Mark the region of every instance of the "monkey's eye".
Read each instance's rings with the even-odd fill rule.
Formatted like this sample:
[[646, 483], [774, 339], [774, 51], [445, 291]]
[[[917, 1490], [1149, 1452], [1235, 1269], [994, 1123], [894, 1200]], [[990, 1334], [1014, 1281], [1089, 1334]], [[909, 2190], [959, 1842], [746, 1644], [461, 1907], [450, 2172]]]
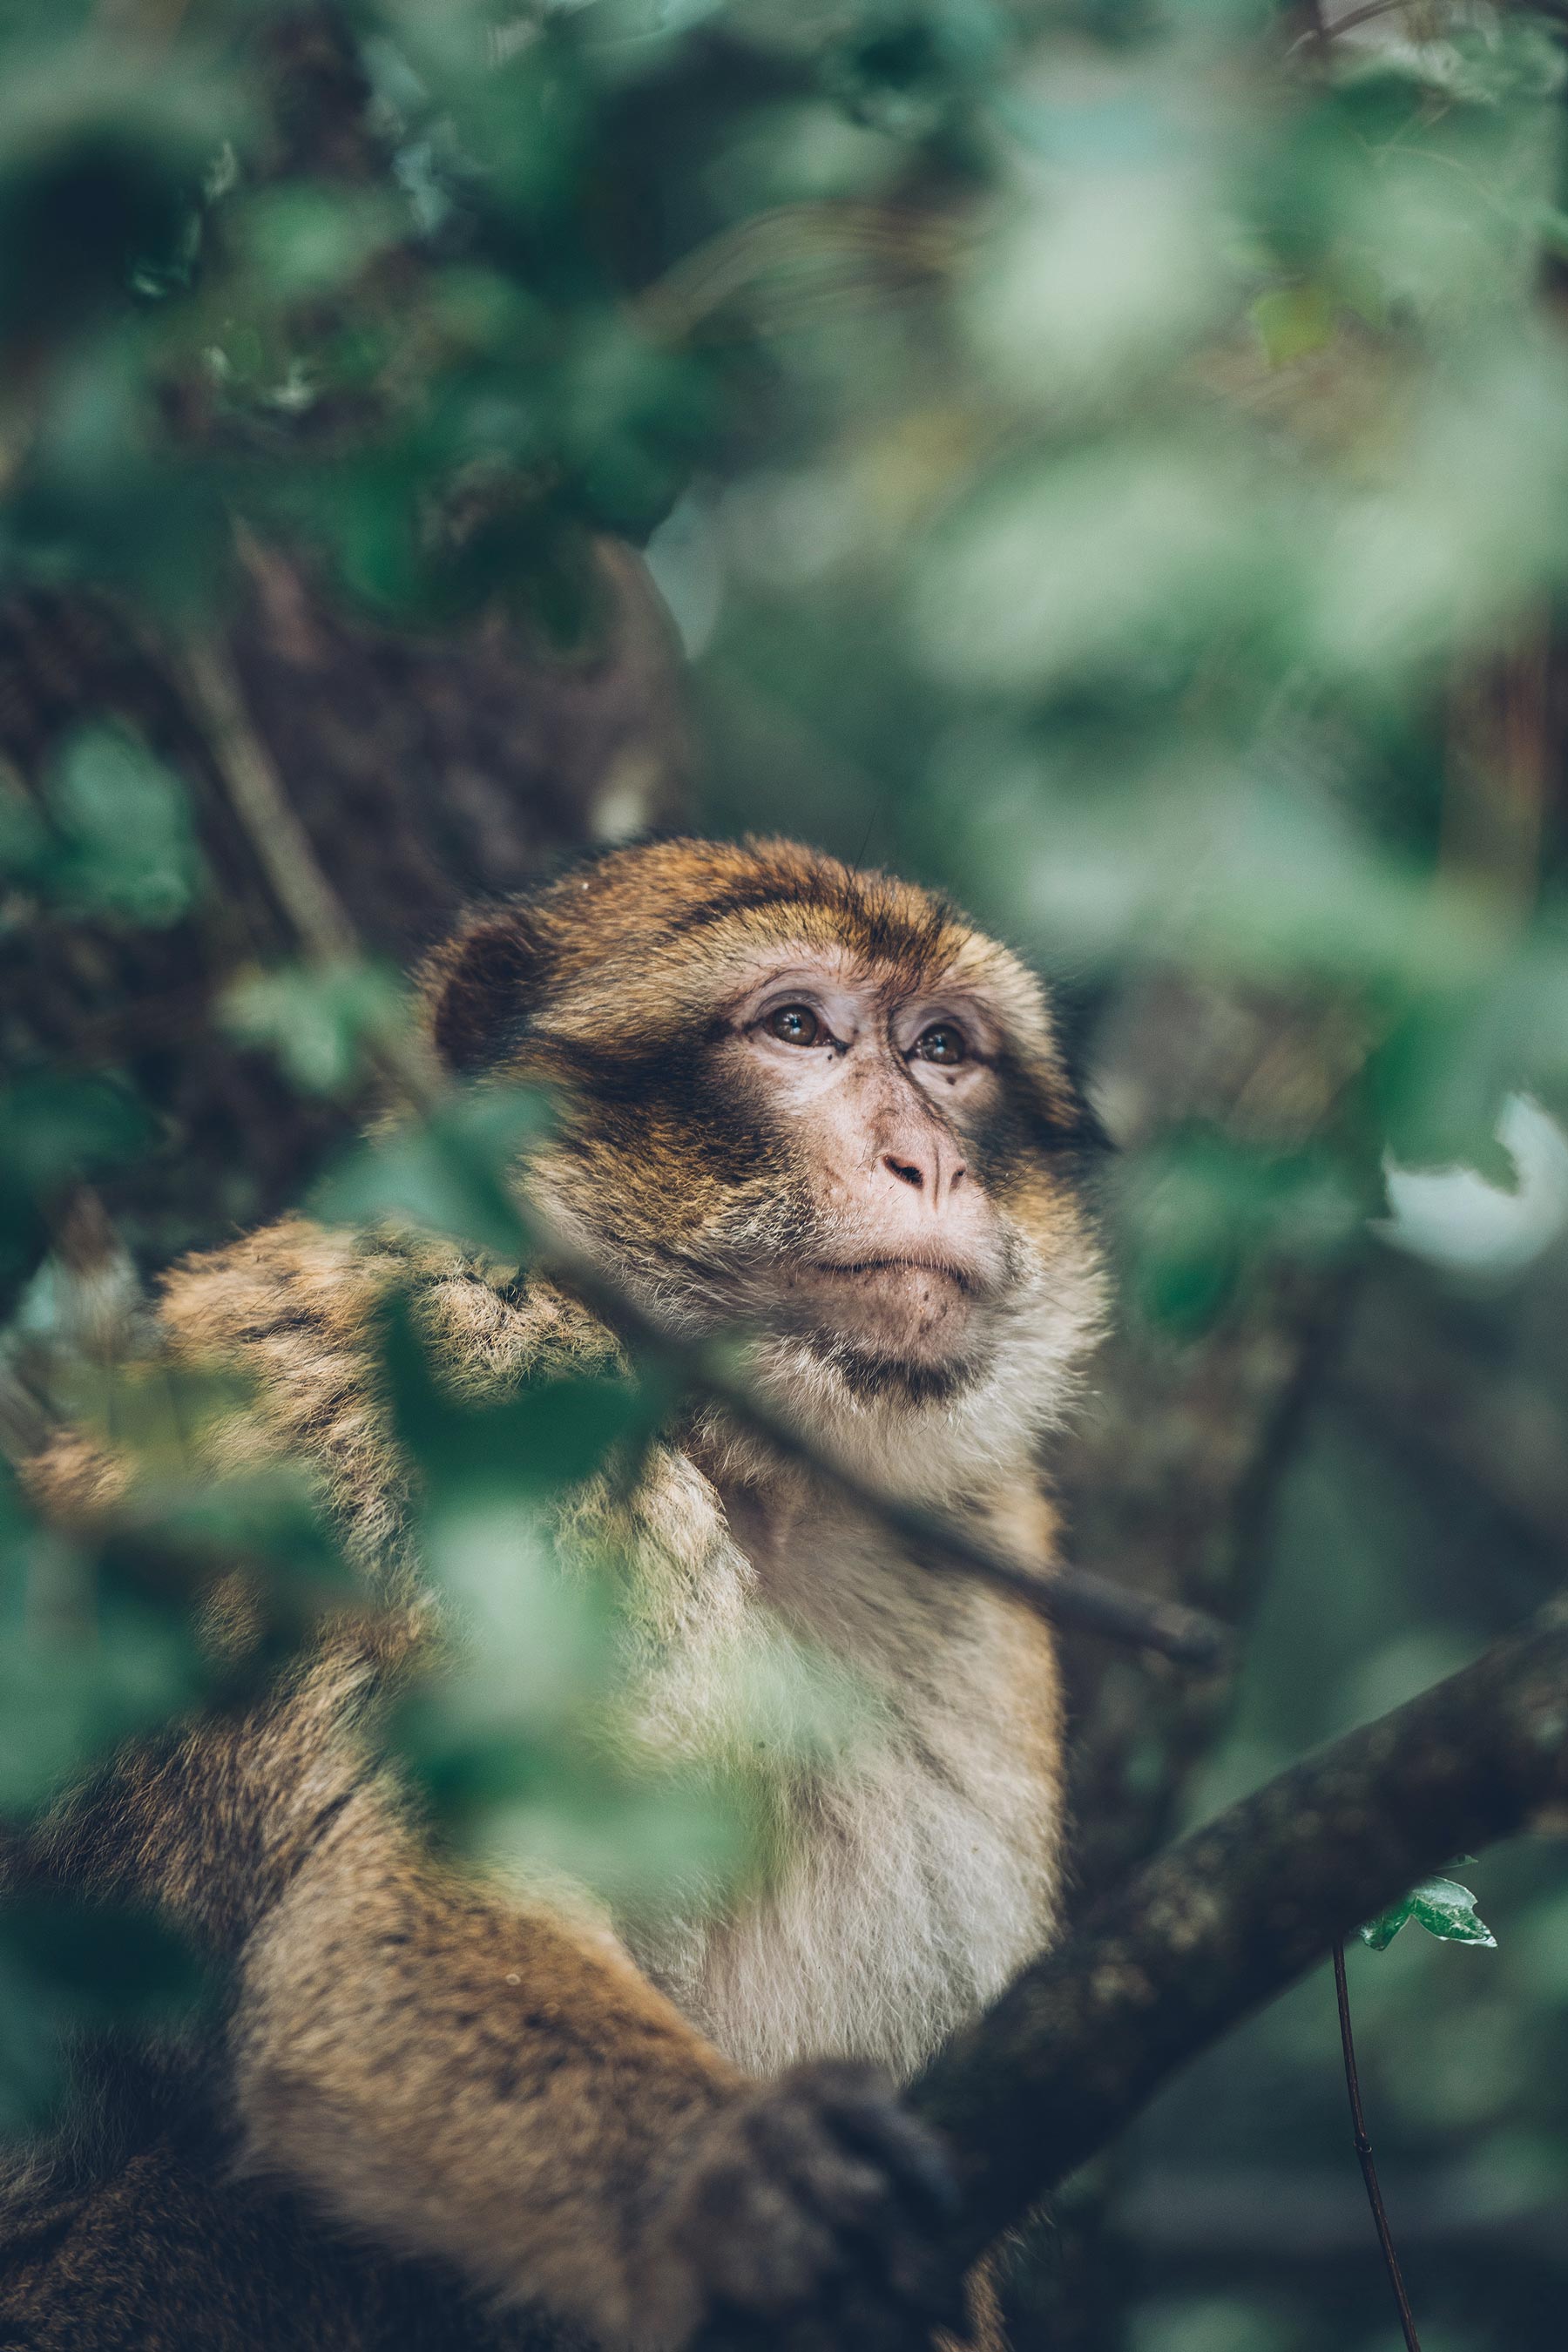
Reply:
[[767, 1016], [765, 1025], [772, 1035], [792, 1045], [809, 1047], [821, 1042], [825, 1034], [824, 1026], [818, 1015], [810, 1007], [801, 1004], [789, 1004], [778, 1008]]
[[969, 1048], [963, 1032], [952, 1023], [935, 1023], [925, 1029], [915, 1042], [910, 1057], [949, 1066], [963, 1063], [968, 1058]]

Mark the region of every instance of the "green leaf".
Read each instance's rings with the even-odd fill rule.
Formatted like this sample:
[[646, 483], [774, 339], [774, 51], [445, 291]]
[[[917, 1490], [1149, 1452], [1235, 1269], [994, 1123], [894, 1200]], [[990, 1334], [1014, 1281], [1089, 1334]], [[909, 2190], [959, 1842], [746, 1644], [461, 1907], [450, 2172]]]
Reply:
[[312, 1212], [325, 1222], [371, 1226], [384, 1221], [445, 1234], [496, 1255], [516, 1259], [521, 1235], [511, 1181], [524, 1145], [540, 1138], [548, 1120], [545, 1098], [538, 1089], [516, 1086], [488, 1086], [457, 1096], [426, 1120], [398, 1128], [360, 1148], [316, 1190]]
[[1422, 1882], [1396, 1903], [1358, 1929], [1360, 1939], [1373, 1950], [1385, 1950], [1406, 1923], [1413, 1920], [1436, 1938], [1496, 1948], [1496, 1940], [1477, 1912], [1475, 1895], [1459, 1883], [1438, 1877]]
[[328, 1096], [342, 1092], [364, 1076], [368, 1056], [379, 1042], [396, 1033], [405, 1018], [405, 999], [393, 974], [373, 965], [348, 961], [323, 970], [299, 966], [242, 975], [226, 992], [221, 1009], [226, 1025], [238, 1037], [270, 1048], [292, 1081], [303, 1090]]
[[47, 877], [61, 898], [153, 928], [167, 927], [185, 912], [198, 893], [204, 875], [183, 784], [132, 736], [117, 727], [85, 728], [71, 738], [49, 779], [47, 800], [63, 845]]
[[0, 1942], [26, 1971], [46, 1983], [77, 2009], [96, 2019], [163, 2016], [183, 2007], [199, 1992], [204, 1977], [191, 1947], [164, 1922], [142, 1909], [30, 1895], [6, 1904], [0, 1915]]
[[[0, 80], [0, 323], [10, 335], [66, 332], [124, 302], [132, 287], [183, 283], [179, 264], [188, 248], [194, 205], [220, 142], [244, 128], [246, 110], [237, 87], [189, 70], [161, 46], [81, 39], [71, 21], [78, 10], [5, 10], [5, 32], [16, 17], [35, 19], [26, 47], [8, 56]], [[48, 48], [44, 28], [53, 17], [69, 47]]]
[[1328, 344], [1334, 338], [1336, 311], [1334, 303], [1322, 288], [1310, 284], [1272, 290], [1253, 302], [1250, 314], [1270, 365], [1279, 367]]
[[68, 2051], [83, 2033], [129, 2026], [137, 2034], [177, 2025], [206, 1990], [205, 1973], [191, 1947], [159, 1919], [129, 1906], [88, 1904], [53, 1895], [10, 1899], [0, 1909], [0, 2126], [9, 2136], [47, 2131], [69, 2088]]
[[74, 1606], [81, 1621], [79, 1631], [68, 1622], [56, 1636], [30, 1636], [17, 1595], [6, 1594], [0, 1626], [0, 1717], [6, 1728], [0, 1752], [0, 1809], [25, 1810], [37, 1805], [127, 1738], [153, 1730], [201, 1699], [209, 1676], [190, 1625], [171, 1609], [112, 1593], [96, 1602], [87, 1573], [44, 1538], [35, 1544], [25, 1581], [26, 1593], [43, 1590], [61, 1618]]
[[68, 1069], [30, 1071], [0, 1095], [0, 1131], [5, 1139], [5, 1183], [38, 1194], [51, 1192], [72, 1180], [121, 1165], [149, 1147], [154, 1129], [144, 1106], [124, 1083], [105, 1075], [75, 1075]]
[[1308, 1258], [1330, 1255], [1355, 1230], [1360, 1204], [1343, 1172], [1321, 1151], [1264, 1152], [1216, 1129], [1195, 1124], [1169, 1132], [1145, 1150], [1122, 1187], [1123, 1235], [1133, 1293], [1153, 1321], [1179, 1329], [1202, 1330], [1220, 1315], [1252, 1265], [1273, 1250]]
[[532, 1380], [497, 1400], [454, 1395], [439, 1377], [404, 1300], [395, 1300], [386, 1317], [382, 1370], [399, 1437], [419, 1465], [427, 1508], [470, 1503], [483, 1493], [537, 1497], [579, 1484], [601, 1467], [611, 1449], [629, 1438], [649, 1434], [667, 1402], [661, 1397], [645, 1397], [632, 1381], [593, 1375]]
[[396, 205], [381, 191], [356, 191], [341, 184], [294, 184], [266, 188], [251, 198], [236, 237], [264, 288], [283, 301], [321, 299], [349, 280], [395, 237], [402, 225]]
[[144, 1107], [126, 1086], [107, 1076], [78, 1075], [56, 1068], [37, 1068], [0, 1090], [0, 1278], [22, 1277], [34, 1266], [47, 1239], [46, 1204], [73, 1180], [120, 1167], [147, 1149], [155, 1130]]

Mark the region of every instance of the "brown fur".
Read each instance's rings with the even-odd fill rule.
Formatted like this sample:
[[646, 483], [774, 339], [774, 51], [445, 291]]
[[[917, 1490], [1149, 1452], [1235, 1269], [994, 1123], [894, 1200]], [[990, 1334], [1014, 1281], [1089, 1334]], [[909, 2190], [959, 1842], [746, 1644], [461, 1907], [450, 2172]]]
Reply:
[[[736, 1666], [806, 1643], [843, 1661], [872, 1696], [871, 1726], [828, 1770], [775, 1790], [782, 1866], [767, 1895], [718, 1917], [683, 1894], [662, 1920], [607, 1921], [558, 1889], [525, 1901], [437, 1869], [366, 1739], [366, 1713], [423, 1622], [404, 1522], [407, 1496], [375, 1386], [374, 1319], [392, 1292], [405, 1294], [456, 1385], [479, 1397], [556, 1370], [615, 1365], [616, 1345], [566, 1292], [403, 1236], [346, 1237], [294, 1219], [177, 1271], [164, 1293], [163, 1329], [180, 1361], [244, 1374], [256, 1401], [212, 1440], [220, 1469], [280, 1452], [313, 1463], [351, 1546], [396, 1611], [382, 1628], [349, 1622], [249, 1714], [130, 1752], [48, 1825], [38, 1867], [54, 1884], [158, 1902], [223, 1960], [230, 1993], [218, 2028], [149, 2073], [121, 2070], [100, 2129], [16, 2176], [0, 2260], [0, 2347], [319, 2347], [339, 2352], [523, 2344], [580, 2325], [612, 2341], [673, 2346], [713, 2311], [788, 2312], [801, 2295], [869, 2347], [922, 2341], [938, 2308], [904, 2277], [934, 2231], [921, 2137], [847, 2061], [869, 2058], [905, 2074], [1050, 1932], [1059, 1826], [1059, 1709], [1054, 1651], [1039, 1622], [971, 1585], [939, 1580], [710, 1414], [668, 1434], [630, 1496], [584, 1496], [574, 1525], [627, 1563], [637, 1754], [721, 1761], [754, 1731], [733, 1709]], [[982, 992], [998, 1030], [999, 1106], [967, 1144], [1011, 1234], [1012, 1289], [984, 1367], [930, 1391], [787, 1338], [759, 1347], [757, 1378], [849, 1455], [1038, 1541], [1046, 1524], [1031, 1455], [1097, 1308], [1076, 1155], [1090, 1139], [1036, 982], [938, 900], [795, 848], [678, 843], [615, 855], [519, 905], [479, 915], [431, 961], [425, 980], [434, 1045], [460, 1074], [545, 1073], [573, 1089], [563, 1130], [528, 1181], [657, 1310], [689, 1325], [714, 1312], [710, 1267], [780, 1246], [781, 1139], [731, 1087], [704, 1089], [698, 1047], [758, 955], [807, 952], [863, 974]], [[41, 1483], [79, 1513], [117, 1502], [118, 1480], [72, 1444]], [[878, 2255], [856, 2218], [874, 2191], [885, 2243]]]

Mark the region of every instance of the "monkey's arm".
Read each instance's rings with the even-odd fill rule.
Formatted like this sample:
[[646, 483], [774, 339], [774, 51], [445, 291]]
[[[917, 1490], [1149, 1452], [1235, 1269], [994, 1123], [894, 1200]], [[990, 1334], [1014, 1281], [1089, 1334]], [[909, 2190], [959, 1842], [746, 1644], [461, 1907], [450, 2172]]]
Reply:
[[441, 1874], [427, 1862], [384, 1792], [373, 1785], [354, 1791], [244, 1944], [232, 2043], [235, 2093], [248, 2166], [311, 2189], [328, 2208], [387, 2244], [451, 2257], [471, 2279], [514, 2297], [537, 2296], [615, 2337], [630, 2337], [649, 2316], [655, 2341], [679, 2341], [700, 2315], [701, 2293], [652, 2242], [654, 2187], [667, 2179], [673, 2150], [740, 2092], [739, 2079], [608, 1942], [596, 1944], [544, 1910], [515, 1911]]
[[[865, 2068], [807, 2066], [768, 2086], [747, 2083], [638, 1972], [613, 1938], [544, 1907], [516, 1908], [436, 1867], [386, 1779], [369, 1769], [353, 1732], [356, 1710], [385, 1664], [384, 1635], [350, 1636], [242, 1721], [204, 1726], [164, 1752], [121, 1759], [110, 1795], [55, 1841], [61, 1879], [164, 1904], [226, 1955], [237, 1989], [226, 2064], [245, 2161], [392, 2250], [445, 2256], [473, 2282], [513, 2300], [537, 2298], [614, 2341], [674, 2346], [711, 2318], [798, 2323], [801, 2344], [853, 2339], [871, 2352], [919, 2345], [958, 2311], [955, 2280], [930, 2255], [946, 2179], [934, 2147]], [[408, 1265], [291, 1223], [176, 1273], [166, 1295], [163, 1327], [182, 1356], [242, 1370], [258, 1382], [258, 1402], [221, 1450], [232, 1461], [283, 1444], [313, 1457], [356, 1548], [374, 1559], [395, 1533], [399, 1476], [374, 1391], [369, 1318]], [[552, 1360], [584, 1361], [605, 1342], [595, 1325], [545, 1289], [517, 1297], [440, 1267], [419, 1271], [420, 1311], [463, 1373], [502, 1384]]]
[[445, 2257], [478, 2285], [516, 2301], [537, 2299], [613, 2343], [675, 2346], [711, 2320], [783, 2322], [782, 2342], [923, 2346], [935, 2321], [953, 2321], [955, 2282], [929, 2257], [946, 2184], [935, 2147], [866, 2070], [826, 2063], [763, 2086], [747, 2083], [637, 1971], [612, 1937], [544, 1907], [518, 1908], [436, 1866], [384, 1778], [367, 1768], [351, 1724], [371, 1671], [347, 1643], [245, 1719], [197, 1727], [162, 1750], [127, 1751], [96, 1790], [60, 1814], [47, 1844], [50, 1877], [77, 1888], [156, 1902], [229, 1958], [236, 1985], [225, 2060], [244, 2168], [303, 2190], [321, 2210], [392, 2251]]

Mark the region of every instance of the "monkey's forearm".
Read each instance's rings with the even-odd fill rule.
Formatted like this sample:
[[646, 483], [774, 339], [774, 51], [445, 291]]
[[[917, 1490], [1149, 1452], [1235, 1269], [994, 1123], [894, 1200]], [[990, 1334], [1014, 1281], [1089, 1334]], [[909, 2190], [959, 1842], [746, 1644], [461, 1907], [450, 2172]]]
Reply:
[[694, 2319], [684, 2278], [647, 2251], [651, 2203], [684, 2137], [741, 2093], [741, 2079], [613, 1945], [542, 1911], [518, 1912], [430, 1869], [394, 1812], [368, 1788], [343, 1808], [251, 1937], [243, 1956], [233, 2042], [234, 2084], [248, 2164], [306, 2188], [339, 2215], [390, 2246], [448, 2257], [473, 2280], [519, 2300], [537, 2296], [612, 2338], [674, 2342]]
[[952, 2191], [939, 2151], [869, 2069], [824, 2061], [761, 2085], [746, 2082], [641, 1975], [610, 1936], [551, 1910], [510, 1906], [438, 1871], [351, 1732], [366, 1666], [346, 1643], [247, 1719], [200, 1726], [174, 1742], [126, 1753], [53, 1824], [47, 1861], [58, 1883], [163, 1905], [230, 1959], [235, 1978], [223, 2066], [244, 2163], [392, 2252], [436, 2254], [477, 2285], [582, 2323], [606, 2344], [671, 2352], [712, 2322], [740, 2326], [815, 2313], [825, 2340], [856, 2341], [868, 2352], [910, 2352], [957, 2309], [938, 2229]]
[[237, 1978], [227, 2071], [247, 2163], [300, 2188], [390, 2249], [444, 2255], [477, 2282], [518, 2299], [538, 2296], [607, 2336], [676, 2341], [695, 2315], [679, 2266], [644, 2252], [645, 2226], [684, 2135], [742, 2093], [742, 2078], [637, 1971], [612, 1938], [548, 1911], [512, 1906], [436, 1869], [351, 1728], [377, 1669], [362, 1645], [345, 1639], [244, 1718], [199, 1724], [169, 1742], [131, 1747], [48, 1826], [40, 1852], [46, 1876], [78, 1892], [157, 1906], [232, 1964]]

